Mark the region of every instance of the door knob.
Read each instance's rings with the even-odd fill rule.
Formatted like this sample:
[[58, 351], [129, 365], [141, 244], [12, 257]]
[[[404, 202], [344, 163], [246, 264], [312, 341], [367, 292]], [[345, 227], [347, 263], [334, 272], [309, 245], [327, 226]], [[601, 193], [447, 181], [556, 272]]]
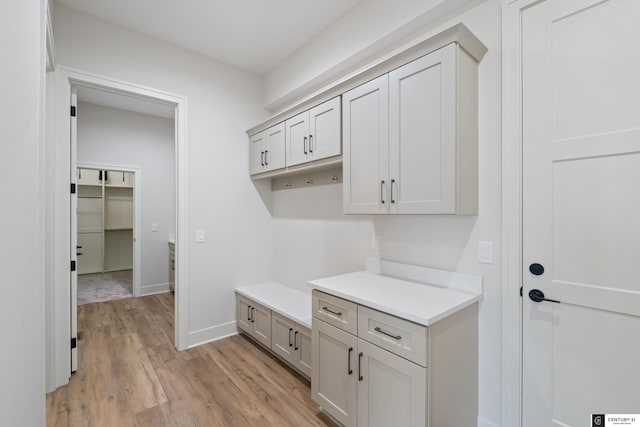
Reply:
[[537, 302], [541, 302], [546, 301], [556, 303], [560, 303], [560, 301], [552, 299], [545, 298], [544, 294], [541, 290], [537, 289], [532, 289], [529, 293], [529, 297], [532, 301]]

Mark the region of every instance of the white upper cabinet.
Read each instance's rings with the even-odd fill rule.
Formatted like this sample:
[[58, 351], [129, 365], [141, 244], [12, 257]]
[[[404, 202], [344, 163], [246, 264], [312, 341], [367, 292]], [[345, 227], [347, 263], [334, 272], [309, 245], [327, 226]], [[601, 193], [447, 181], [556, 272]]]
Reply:
[[332, 99], [299, 114], [286, 121], [286, 167], [292, 166], [341, 154], [340, 101], [340, 96]]
[[250, 169], [251, 174], [256, 174], [282, 168], [285, 166], [285, 123], [280, 123], [256, 134], [250, 137], [251, 168]]
[[343, 107], [343, 140], [344, 144], [343, 159], [343, 197], [345, 213], [363, 213], [372, 214], [388, 212], [387, 204], [388, 198], [388, 160], [387, 156], [389, 139], [388, 134], [388, 75], [383, 75], [344, 94], [342, 99]]
[[344, 187], [344, 212], [362, 214], [380, 213], [403, 214], [477, 214], [477, 63], [454, 42], [396, 69], [343, 95]]

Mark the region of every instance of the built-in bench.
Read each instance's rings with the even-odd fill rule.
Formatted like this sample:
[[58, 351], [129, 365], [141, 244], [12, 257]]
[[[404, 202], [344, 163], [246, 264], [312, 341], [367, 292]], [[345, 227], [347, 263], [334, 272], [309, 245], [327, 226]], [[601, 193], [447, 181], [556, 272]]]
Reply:
[[277, 356], [307, 377], [311, 377], [311, 294], [291, 288], [276, 282], [268, 282], [259, 284], [236, 288], [236, 317], [238, 329], [260, 344], [272, 351]]

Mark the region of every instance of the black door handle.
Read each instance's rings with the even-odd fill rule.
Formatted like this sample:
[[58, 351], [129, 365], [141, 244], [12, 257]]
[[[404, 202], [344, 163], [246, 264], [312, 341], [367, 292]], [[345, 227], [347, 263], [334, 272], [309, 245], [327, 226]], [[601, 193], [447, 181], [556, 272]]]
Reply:
[[537, 302], [542, 302], [544, 301], [556, 303], [560, 303], [560, 301], [552, 299], [545, 298], [544, 294], [541, 290], [537, 289], [532, 289], [529, 293], [529, 297], [532, 301]]

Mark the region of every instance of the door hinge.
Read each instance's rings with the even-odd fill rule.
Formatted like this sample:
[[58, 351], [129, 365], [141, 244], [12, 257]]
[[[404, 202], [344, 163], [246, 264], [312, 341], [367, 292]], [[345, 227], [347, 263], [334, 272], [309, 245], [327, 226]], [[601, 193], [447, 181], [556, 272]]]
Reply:
[[76, 194], [76, 185], [75, 183], [71, 183], [70, 188], [70, 190], [71, 194]]
[[74, 338], [71, 338], [71, 349], [75, 349], [77, 346], [77, 341], [76, 337], [72, 337]]
[[71, 106], [70, 109], [70, 113], [71, 117], [76, 117], [76, 106]]
[[71, 262], [71, 272], [76, 271], [76, 262], [77, 261], [73, 260]]

